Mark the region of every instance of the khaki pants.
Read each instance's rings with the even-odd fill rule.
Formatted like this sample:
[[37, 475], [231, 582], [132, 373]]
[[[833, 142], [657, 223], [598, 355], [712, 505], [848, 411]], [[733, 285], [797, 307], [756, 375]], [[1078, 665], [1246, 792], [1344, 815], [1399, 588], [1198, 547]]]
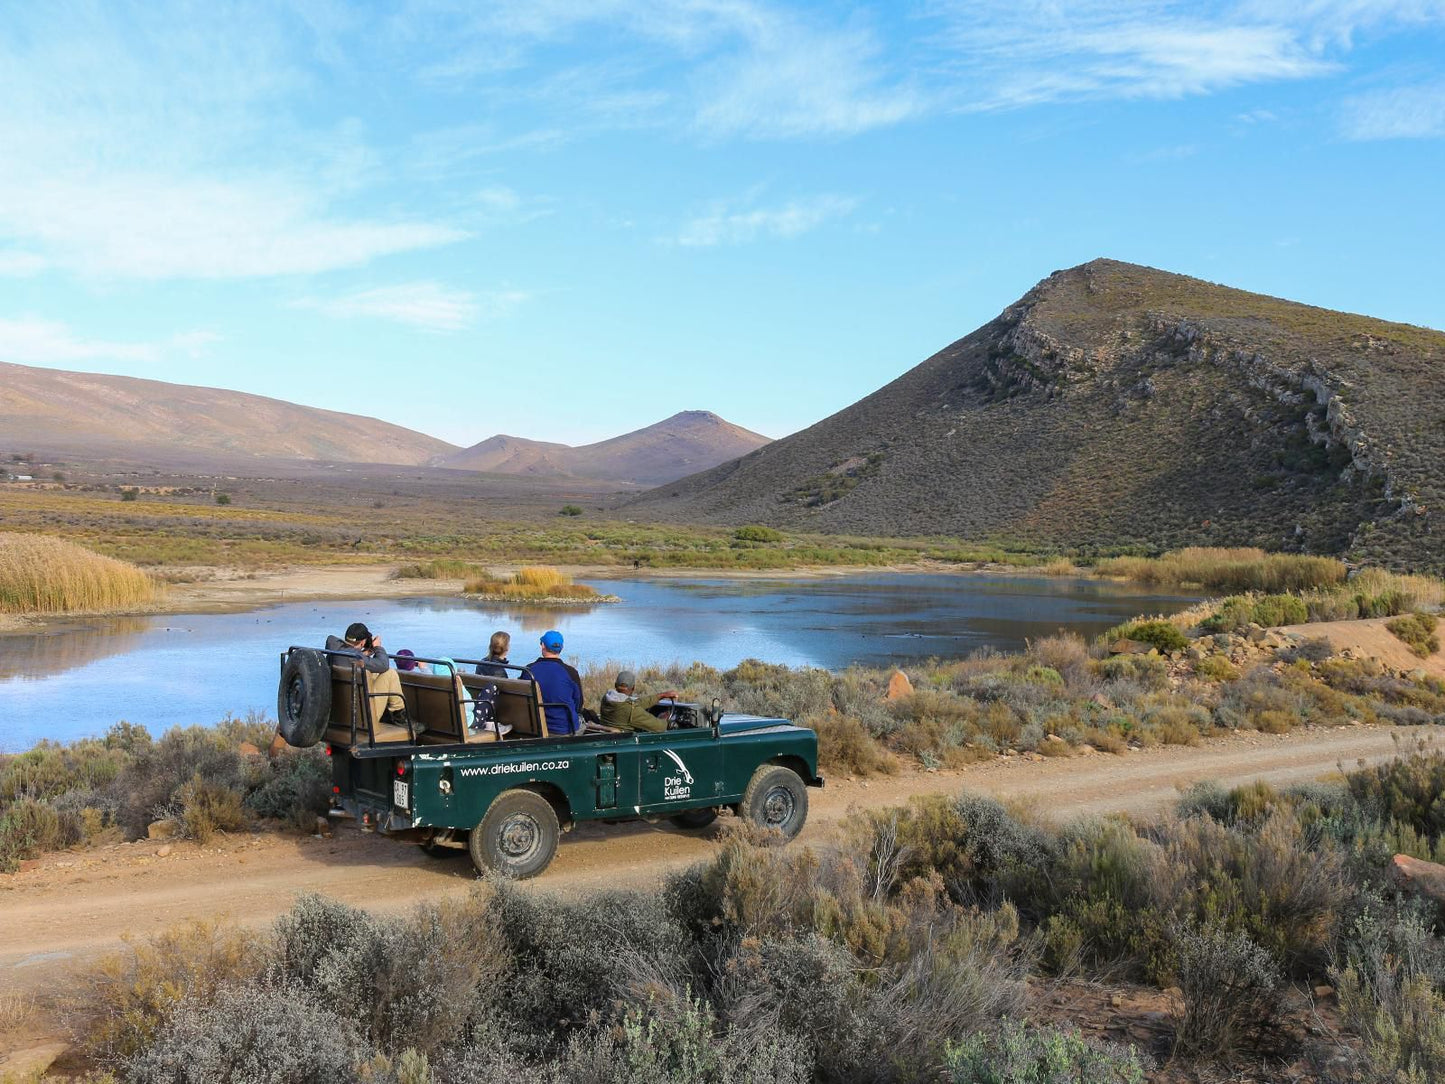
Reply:
[[398, 711], [405, 711], [405, 702], [398, 673], [393, 668], [380, 673], [365, 670], [366, 685], [373, 719], [379, 722], [384, 712], [389, 710]]

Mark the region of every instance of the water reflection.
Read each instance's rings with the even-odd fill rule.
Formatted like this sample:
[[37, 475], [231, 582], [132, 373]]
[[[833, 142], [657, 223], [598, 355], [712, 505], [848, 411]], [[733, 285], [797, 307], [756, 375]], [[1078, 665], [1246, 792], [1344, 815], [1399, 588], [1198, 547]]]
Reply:
[[1097, 581], [1017, 576], [873, 574], [800, 580], [622, 580], [598, 585], [624, 599], [620, 604], [563, 609], [452, 598], [425, 598], [294, 603], [243, 613], [119, 619], [35, 634], [0, 637], [0, 750], [22, 750], [43, 736], [65, 740], [101, 732], [121, 718], [159, 732], [172, 725], [211, 724], [229, 713], [273, 712], [279, 653], [290, 644], [320, 644], [355, 620], [365, 621], [393, 651], [406, 646], [421, 655], [483, 656], [492, 630], [505, 628], [514, 636], [513, 662], [530, 662], [540, 633], [555, 626], [566, 636], [568, 658], [579, 664], [701, 662], [725, 668], [750, 656], [785, 664], [841, 668], [851, 664], [900, 665], [930, 657], [959, 657], [983, 646], [1015, 650], [1026, 640], [1069, 628], [1090, 636], [1138, 613], [1171, 613], [1193, 602]]
[[126, 653], [134, 649], [143, 633], [154, 624], [154, 618], [131, 616], [88, 620], [67, 627], [63, 630], [0, 636], [0, 682], [11, 680], [40, 680], [90, 663], [108, 656]]

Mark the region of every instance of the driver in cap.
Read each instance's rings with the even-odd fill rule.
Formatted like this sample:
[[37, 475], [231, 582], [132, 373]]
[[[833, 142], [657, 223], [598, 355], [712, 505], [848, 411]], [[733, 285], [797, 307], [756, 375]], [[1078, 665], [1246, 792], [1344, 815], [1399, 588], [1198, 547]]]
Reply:
[[653, 715], [649, 709], [655, 708], [661, 701], [671, 701], [676, 699], [678, 694], [675, 690], [670, 690], [645, 698], [639, 698], [636, 694], [636, 676], [631, 670], [623, 670], [618, 673], [612, 690], [605, 692], [601, 700], [600, 715], [602, 724], [628, 730], [661, 731], [667, 728], [666, 719]]

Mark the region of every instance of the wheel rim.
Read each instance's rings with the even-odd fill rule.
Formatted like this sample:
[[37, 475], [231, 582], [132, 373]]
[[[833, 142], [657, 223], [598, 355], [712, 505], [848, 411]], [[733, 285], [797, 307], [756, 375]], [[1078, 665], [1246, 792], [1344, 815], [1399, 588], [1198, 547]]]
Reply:
[[765, 823], [768, 827], [782, 827], [792, 819], [797, 807], [796, 800], [790, 789], [784, 786], [776, 786], [766, 793], [763, 810]]
[[541, 846], [541, 829], [536, 819], [526, 813], [517, 813], [507, 818], [499, 828], [497, 839], [498, 849], [502, 856], [511, 861], [524, 861], [536, 853]]
[[304, 698], [303, 681], [298, 677], [294, 677], [287, 688], [287, 707], [288, 713], [292, 719], [299, 717]]

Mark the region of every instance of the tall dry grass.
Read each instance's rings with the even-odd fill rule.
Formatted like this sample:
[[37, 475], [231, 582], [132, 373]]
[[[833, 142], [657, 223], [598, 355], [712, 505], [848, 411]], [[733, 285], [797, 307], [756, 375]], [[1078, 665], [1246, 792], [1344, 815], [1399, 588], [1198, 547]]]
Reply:
[[1120, 557], [1100, 560], [1095, 567], [1099, 575], [1121, 577], [1152, 586], [1179, 587], [1196, 585], [1205, 589], [1231, 593], [1257, 592], [1270, 593], [1297, 592], [1331, 587], [1344, 583], [1347, 573], [1346, 565], [1335, 558], [1287, 554], [1270, 554], [1258, 548], [1221, 548], [1191, 547], [1167, 553], [1158, 558]]
[[159, 590], [157, 582], [145, 572], [125, 562], [107, 557], [65, 540], [41, 535], [8, 532], [0, 533], [0, 613], [60, 613], [122, 609], [154, 600]]
[[468, 579], [464, 586], [465, 593], [510, 599], [592, 599], [601, 597], [594, 589], [586, 585], [574, 584], [570, 575], [548, 566], [526, 566], [507, 578], [500, 578], [487, 573]]

